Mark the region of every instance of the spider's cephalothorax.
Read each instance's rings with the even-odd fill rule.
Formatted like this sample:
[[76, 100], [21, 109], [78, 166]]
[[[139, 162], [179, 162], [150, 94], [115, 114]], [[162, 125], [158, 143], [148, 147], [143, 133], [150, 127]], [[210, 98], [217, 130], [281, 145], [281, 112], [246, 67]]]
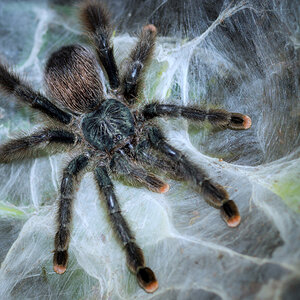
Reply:
[[[0, 89], [24, 102], [45, 114], [57, 124], [51, 123], [31, 135], [8, 141], [0, 147], [0, 163], [9, 163], [15, 160], [38, 157], [46, 152], [52, 154], [61, 151], [72, 151], [74, 157], [64, 169], [61, 183], [57, 217], [57, 227], [54, 244], [54, 254], [53, 263], [55, 272], [61, 274], [65, 272], [67, 267], [72, 211], [76, 185], [85, 172], [93, 170], [100, 197], [106, 202], [109, 217], [119, 242], [123, 245], [129, 269], [136, 275], [139, 284], [148, 292], [154, 292], [158, 287], [158, 282], [152, 270], [146, 266], [142, 251], [135, 241], [134, 236], [122, 214], [110, 177], [114, 174], [119, 174], [137, 181], [152, 191], [161, 193], [168, 192], [169, 185], [148, 171], [148, 167], [164, 170], [182, 180], [188, 181], [195, 190], [201, 194], [208, 204], [220, 210], [222, 217], [229, 227], [234, 227], [240, 224], [240, 216], [236, 205], [229, 197], [224, 188], [209, 178], [205, 171], [168, 143], [155, 121], [156, 117], [179, 117], [198, 122], [208, 122], [221, 129], [242, 130], [250, 128], [251, 120], [248, 116], [238, 113], [231, 113], [221, 109], [202, 109], [198, 107], [187, 107], [168, 104], [151, 103], [138, 110], [135, 108], [142, 86], [142, 75], [153, 54], [156, 35], [155, 25], [146, 25], [142, 30], [136, 45], [131, 52], [125, 72], [120, 75], [114, 57], [110, 38], [112, 32], [108, 16], [103, 4], [95, 0], [86, 0], [81, 4], [80, 19], [90, 39], [96, 53], [80, 44], [63, 47], [51, 55], [45, 69], [45, 80], [48, 94], [51, 101], [41, 94], [35, 91], [6, 66], [0, 63]], [[102, 83], [99, 76], [99, 67], [105, 72], [111, 89], [108, 96], [104, 95]]]
[[125, 142], [123, 141], [134, 135], [134, 120], [133, 116], [127, 106], [118, 101], [114, 99], [108, 99], [100, 105], [99, 109], [95, 111], [88, 114], [84, 118], [82, 122], [82, 128], [85, 139], [92, 145], [97, 149], [104, 151], [110, 151], [115, 148], [119, 145]]

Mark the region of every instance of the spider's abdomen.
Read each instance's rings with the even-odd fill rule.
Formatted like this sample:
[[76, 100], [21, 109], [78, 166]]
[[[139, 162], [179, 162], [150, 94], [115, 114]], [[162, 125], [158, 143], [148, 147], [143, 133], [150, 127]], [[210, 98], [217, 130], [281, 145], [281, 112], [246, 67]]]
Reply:
[[125, 139], [133, 135], [135, 130], [134, 125], [134, 120], [133, 116], [127, 106], [120, 102], [114, 99], [109, 99], [102, 103], [98, 110], [90, 113], [86, 115], [82, 122], [82, 128], [85, 139], [92, 145], [99, 150], [104, 151], [110, 151], [114, 148], [123, 143]]
[[45, 80], [48, 90], [54, 101], [56, 101], [72, 111], [82, 113], [88, 112], [94, 109], [102, 99], [103, 92], [103, 88], [97, 69], [97, 62], [93, 53], [88, 49], [79, 45], [69, 45], [71, 46], [66, 46], [53, 53], [46, 64], [45, 75]]

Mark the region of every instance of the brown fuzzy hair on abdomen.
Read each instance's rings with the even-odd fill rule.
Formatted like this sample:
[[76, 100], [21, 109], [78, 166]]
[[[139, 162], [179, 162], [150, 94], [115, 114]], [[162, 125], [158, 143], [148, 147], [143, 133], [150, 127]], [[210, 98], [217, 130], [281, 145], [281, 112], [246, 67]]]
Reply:
[[53, 99], [55, 101], [62, 106], [67, 108], [74, 112], [85, 113], [94, 110], [97, 105], [103, 100], [103, 87], [98, 75], [96, 58], [90, 50], [80, 45], [71, 45], [62, 48], [52, 54], [47, 63], [45, 71], [45, 82], [49, 93]]

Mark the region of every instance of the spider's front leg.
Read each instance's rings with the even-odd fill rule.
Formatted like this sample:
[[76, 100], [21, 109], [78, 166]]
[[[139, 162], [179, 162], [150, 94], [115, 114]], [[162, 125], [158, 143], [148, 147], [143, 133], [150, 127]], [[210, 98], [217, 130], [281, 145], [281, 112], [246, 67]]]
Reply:
[[188, 160], [185, 155], [166, 142], [165, 138], [159, 129], [155, 127], [150, 127], [148, 130], [148, 137], [152, 147], [165, 155], [176, 163], [175, 172], [185, 180], [191, 183], [195, 189], [197, 191], [201, 193], [208, 204], [221, 210], [221, 215], [222, 217], [229, 227], [235, 227], [239, 225], [241, 218], [237, 207], [233, 200], [229, 200], [228, 192], [220, 185], [215, 183], [209, 179], [205, 172], [200, 168]]
[[122, 214], [116, 197], [112, 183], [105, 167], [98, 166], [95, 171], [95, 178], [97, 182], [99, 188], [100, 196], [103, 196], [105, 198], [110, 220], [111, 220], [115, 231], [119, 240], [123, 245], [126, 252], [127, 264], [129, 268], [137, 277], [138, 282], [143, 289], [147, 292], [151, 293], [158, 289], [158, 283], [156, 279], [155, 275], [151, 269], [145, 266], [145, 262], [142, 250], [139, 247], [135, 242], [135, 238]]
[[55, 237], [55, 247], [53, 261], [53, 268], [55, 272], [59, 274], [63, 274], [66, 270], [67, 265], [68, 261], [68, 250], [70, 239], [70, 227], [72, 218], [72, 214], [74, 195], [75, 186], [79, 176], [88, 164], [89, 159], [88, 155], [82, 154], [72, 160], [64, 170], [61, 185], [60, 192], [59, 207], [57, 215], [57, 222], [58, 226], [57, 231]]
[[202, 122], [207, 121], [215, 127], [222, 129], [241, 130], [245, 130], [251, 128], [251, 118], [245, 115], [238, 113], [232, 113], [222, 109], [205, 109], [192, 107], [188, 107], [168, 104], [160, 104], [155, 102], [145, 106], [143, 110], [143, 114], [146, 119], [151, 119], [157, 117], [161, 117], [165, 116], [170, 117], [182, 117], [189, 120], [197, 122]]

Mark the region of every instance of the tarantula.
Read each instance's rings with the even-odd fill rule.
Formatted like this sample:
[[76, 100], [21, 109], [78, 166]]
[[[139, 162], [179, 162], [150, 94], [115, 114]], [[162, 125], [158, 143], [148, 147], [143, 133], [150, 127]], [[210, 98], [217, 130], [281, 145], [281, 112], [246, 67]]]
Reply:
[[[118, 239], [124, 248], [129, 269], [136, 275], [138, 283], [147, 292], [154, 292], [158, 287], [158, 282], [153, 271], [146, 266], [142, 251], [135, 241], [134, 235], [122, 214], [110, 175], [117, 174], [131, 178], [144, 185], [153, 192], [164, 193], [169, 190], [169, 185], [147, 170], [147, 166], [167, 171], [181, 179], [189, 182], [197, 192], [201, 193], [208, 204], [220, 210], [222, 217], [229, 227], [235, 227], [241, 222], [237, 206], [229, 197], [224, 188], [209, 178], [204, 171], [191, 161], [182, 153], [169, 144], [154, 119], [160, 117], [182, 117], [188, 120], [202, 122], [207, 121], [214, 126], [222, 129], [241, 130], [250, 128], [251, 120], [248, 116], [219, 109], [205, 109], [153, 102], [140, 109], [135, 108], [143, 85], [142, 76], [153, 55], [157, 31], [154, 25], [144, 26], [130, 55], [124, 72], [120, 75], [115, 61], [111, 39], [112, 30], [107, 12], [103, 4], [95, 0], [88, 0], [81, 3], [79, 17], [96, 54], [84, 45], [70, 45], [61, 48], [50, 56], [45, 67], [45, 79], [47, 91], [51, 101], [41, 94], [35, 91], [15, 73], [9, 71], [8, 67], [0, 63], [0, 87], [2, 91], [15, 97], [49, 117], [46, 127], [30, 135], [11, 140], [0, 147], [0, 163], [8, 163], [19, 160], [41, 156], [45, 151], [51, 154], [61, 151], [73, 151], [74, 157], [64, 169], [60, 187], [57, 216], [57, 227], [54, 242], [53, 268], [56, 273], [63, 274], [67, 268], [71, 226], [72, 212], [76, 186], [85, 172], [92, 171], [101, 197], [106, 203], [108, 215]], [[107, 95], [103, 92], [103, 84], [98, 74], [100, 65], [108, 78], [110, 89]]]

